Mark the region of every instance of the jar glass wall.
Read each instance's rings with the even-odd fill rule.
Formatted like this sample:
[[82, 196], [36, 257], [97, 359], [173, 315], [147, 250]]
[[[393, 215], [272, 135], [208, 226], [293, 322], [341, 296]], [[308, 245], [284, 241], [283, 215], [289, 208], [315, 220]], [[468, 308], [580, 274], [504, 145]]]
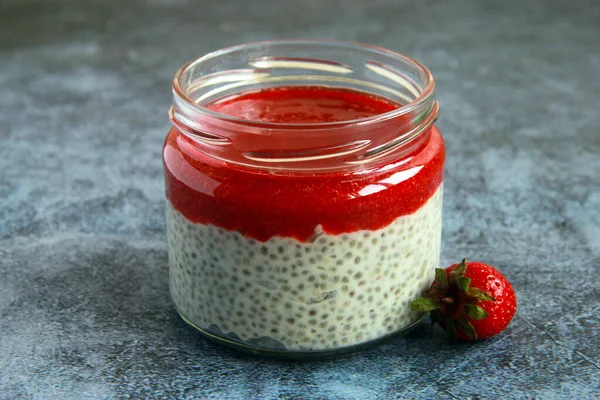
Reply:
[[[360, 350], [385, 340], [413, 325], [422, 316], [407, 307], [432, 280], [439, 261], [444, 147], [440, 133], [433, 124], [438, 114], [433, 77], [423, 65], [407, 57], [375, 47], [332, 41], [280, 41], [249, 44], [218, 51], [186, 64], [173, 79], [174, 104], [169, 113], [174, 126], [166, 138], [163, 154], [165, 170], [171, 295], [182, 318], [209, 337], [242, 350], [284, 357], [320, 357]], [[287, 113], [285, 118], [263, 118], [272, 108], [264, 107], [267, 93], [274, 105], [285, 96], [296, 109], [321, 97], [333, 111], [297, 118], [296, 113]], [[228, 104], [244, 105], [244, 115], [226, 112]], [[348, 118], [331, 118], [343, 104]], [[250, 98], [260, 99], [261, 113], [255, 113], [258, 103]]]

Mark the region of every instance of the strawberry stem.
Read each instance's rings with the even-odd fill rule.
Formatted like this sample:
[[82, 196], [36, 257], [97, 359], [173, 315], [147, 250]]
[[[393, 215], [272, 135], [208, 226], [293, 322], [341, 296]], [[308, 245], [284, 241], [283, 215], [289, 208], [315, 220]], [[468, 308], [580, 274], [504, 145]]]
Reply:
[[496, 301], [492, 294], [476, 287], [470, 287], [471, 279], [465, 276], [467, 269], [466, 259], [464, 259], [450, 271], [436, 268], [435, 282], [424, 294], [424, 296], [413, 301], [410, 305], [411, 309], [423, 312], [429, 310], [432, 322], [436, 322], [444, 326], [451, 340], [457, 340], [459, 331], [473, 340], [477, 340], [477, 334], [471, 322], [488, 317], [488, 313], [476, 303], [491, 301]]

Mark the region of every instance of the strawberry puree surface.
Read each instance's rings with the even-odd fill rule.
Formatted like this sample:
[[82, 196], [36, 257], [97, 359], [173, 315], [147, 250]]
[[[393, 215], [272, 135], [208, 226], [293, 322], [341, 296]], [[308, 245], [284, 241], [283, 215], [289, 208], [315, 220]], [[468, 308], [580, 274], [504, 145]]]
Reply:
[[[293, 238], [305, 243], [313, 237], [318, 226], [324, 233], [334, 235], [362, 230], [376, 230], [387, 226], [401, 216], [413, 214], [431, 198], [442, 182], [445, 155], [443, 141], [437, 129], [432, 127], [423, 146], [407, 157], [366, 172], [333, 172], [309, 174], [281, 173], [275, 174], [256, 169], [252, 170], [227, 163], [206, 162], [208, 157], [196, 152], [192, 157], [186, 150], [186, 141], [174, 127], [167, 137], [164, 149], [167, 197], [174, 208], [192, 222], [211, 225], [231, 231], [236, 231], [260, 241], [265, 241], [275, 236]], [[297, 124], [354, 120], [391, 111], [399, 106], [383, 98], [355, 91], [320, 87], [281, 87], [240, 94], [215, 101], [205, 106], [217, 112], [244, 119]]]

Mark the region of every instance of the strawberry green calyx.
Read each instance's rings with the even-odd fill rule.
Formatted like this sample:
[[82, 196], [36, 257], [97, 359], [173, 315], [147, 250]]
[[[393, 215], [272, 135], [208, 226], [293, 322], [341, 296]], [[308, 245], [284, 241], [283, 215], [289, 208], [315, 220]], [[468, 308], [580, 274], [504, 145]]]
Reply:
[[429, 290], [424, 293], [422, 297], [415, 300], [409, 305], [413, 311], [429, 312], [432, 323], [438, 323], [445, 328], [451, 340], [456, 342], [459, 338], [459, 331], [473, 340], [477, 340], [477, 332], [471, 322], [487, 318], [488, 314], [478, 303], [490, 301], [496, 301], [492, 294], [476, 287], [471, 287], [471, 279], [465, 276], [467, 269], [466, 259], [464, 259], [449, 272], [443, 269], [435, 269], [435, 281]]

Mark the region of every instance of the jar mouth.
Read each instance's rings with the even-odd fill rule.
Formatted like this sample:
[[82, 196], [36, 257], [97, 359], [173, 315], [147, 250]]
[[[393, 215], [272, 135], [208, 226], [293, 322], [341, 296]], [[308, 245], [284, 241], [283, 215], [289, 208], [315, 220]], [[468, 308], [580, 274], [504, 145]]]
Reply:
[[[173, 91], [176, 101], [183, 102], [186, 107], [201, 115], [214, 118], [237, 125], [247, 126], [266, 129], [300, 129], [304, 130], [336, 128], [377, 123], [411, 114], [422, 108], [428, 103], [432, 102], [435, 91], [435, 79], [427, 67], [418, 61], [408, 56], [376, 46], [355, 42], [321, 39], [275, 40], [252, 42], [229, 47], [211, 52], [199, 58], [190, 61], [181, 67], [174, 76], [172, 83]], [[328, 122], [294, 123], [264, 121], [255, 119], [245, 119], [218, 112], [205, 107], [189, 94], [195, 86], [189, 82], [185, 82], [184, 75], [188, 74], [208, 62], [223, 58], [238, 52], [243, 52], [248, 48], [263, 48], [292, 45], [345, 47], [350, 51], [356, 49], [401, 62], [410, 66], [420, 73], [422, 82], [420, 85], [415, 82], [399, 76], [385, 66], [375, 62], [364, 65], [374, 73], [380, 75], [408, 88], [416, 96], [392, 111], [356, 119]], [[296, 65], [311, 63], [311, 58], [296, 59], [292, 58], [268, 58], [254, 60], [254, 65], [250, 64], [254, 69], [239, 70], [241, 74], [248, 74], [247, 81], [252, 81], [255, 75], [268, 74], [269, 66], [286, 64], [290, 68]], [[352, 71], [351, 67], [343, 64], [314, 59], [312, 68], [315, 70], [344, 72], [347, 70]], [[335, 83], [335, 79], [323, 79], [323, 86], [339, 87], [330, 84]], [[218, 81], [219, 77], [217, 72], [214, 79]], [[386, 91], [385, 87], [378, 85], [380, 89]], [[223, 77], [223, 82], [227, 82], [227, 77]]]

